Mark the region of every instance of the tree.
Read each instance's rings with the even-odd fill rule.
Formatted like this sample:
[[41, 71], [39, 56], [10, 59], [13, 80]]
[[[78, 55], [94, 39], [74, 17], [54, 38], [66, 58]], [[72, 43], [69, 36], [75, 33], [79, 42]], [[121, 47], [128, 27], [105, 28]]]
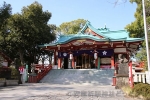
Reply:
[[12, 13], [12, 10], [11, 5], [6, 3], [7, 2], [4, 2], [2, 7], [0, 7], [0, 38], [1, 36], [0, 40], [1, 42], [5, 41], [5, 37], [7, 36], [8, 31], [7, 27], [8, 19], [8, 17], [9, 19]]
[[77, 34], [82, 28], [86, 22], [86, 20], [82, 19], [76, 19], [78, 20], [74, 20], [70, 22], [65, 22], [60, 25], [57, 29], [57, 31], [61, 32], [63, 34]]
[[37, 55], [41, 54], [42, 51], [38, 47], [39, 44], [49, 43], [55, 39], [55, 31], [54, 31], [56, 26], [54, 25], [49, 25], [47, 24], [49, 20], [51, 17], [51, 13], [47, 11], [43, 11], [42, 9], [42, 5], [37, 2], [35, 2], [30, 5], [26, 7], [23, 7], [21, 14], [18, 13], [13, 15], [12, 16], [9, 20], [9, 26], [10, 34], [8, 35], [9, 39], [11, 42], [10, 46], [14, 48], [15, 48], [16, 51], [18, 51], [18, 54], [20, 58], [22, 66], [25, 62], [31, 61], [29, 62], [33, 62], [32, 63], [37, 61], [36, 58]]
[[[137, 8], [136, 11], [134, 15], [136, 19], [135, 21], [130, 24], [129, 24], [124, 28], [128, 29], [126, 30], [130, 32], [130, 36], [133, 37], [144, 37], [144, 28], [143, 15], [142, 0], [130, 0], [131, 3], [136, 3], [137, 4]], [[147, 24], [150, 24], [150, 1], [149, 0], [145, 0], [145, 6], [146, 14]]]
[[[131, 3], [135, 3], [137, 4], [137, 8], [136, 11], [134, 15], [136, 19], [135, 21], [130, 24], [129, 24], [124, 28], [129, 32], [131, 37], [140, 37], [138, 38], [144, 37], [144, 26], [143, 15], [142, 0], [130, 0]], [[139, 60], [144, 61], [145, 61], [145, 66], [146, 68], [144, 69], [147, 69], [147, 62], [146, 55], [146, 51], [145, 46], [146, 48], [145, 42], [143, 42], [141, 50], [136, 56]], [[145, 5], [146, 15], [146, 19], [147, 25], [150, 25], [150, 2], [149, 0], [145, 0]], [[150, 32], [148, 32], [148, 35], [150, 35]], [[150, 46], [150, 41], [149, 43]], [[149, 39], [150, 40], [150, 36]]]
[[8, 19], [11, 17], [12, 11], [11, 5], [6, 3], [5, 1], [2, 6], [0, 8], [0, 51], [4, 52], [5, 54], [10, 55], [13, 57], [14, 53], [12, 56], [11, 53], [12, 52], [14, 51], [12, 50], [11, 49], [9, 45], [8, 47], [9, 41], [8, 43], [8, 38], [9, 30], [7, 26], [8, 24]]

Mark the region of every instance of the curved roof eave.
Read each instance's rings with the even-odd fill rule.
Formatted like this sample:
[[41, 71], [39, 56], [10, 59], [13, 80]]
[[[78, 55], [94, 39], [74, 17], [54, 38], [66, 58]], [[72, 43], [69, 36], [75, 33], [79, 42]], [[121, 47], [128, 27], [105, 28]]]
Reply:
[[74, 40], [79, 39], [77, 40], [82, 39], [90, 39], [96, 41], [109, 41], [109, 39], [100, 39], [91, 37], [83, 36], [81, 37], [77, 37], [71, 38], [65, 41], [61, 42], [57, 42], [57, 44], [62, 44], [67, 43]]
[[133, 40], [128, 39], [125, 41], [130, 42], [140, 42], [145, 40], [143, 38], [139, 38], [137, 39], [131, 39]]
[[127, 39], [127, 37], [123, 38], [118, 38], [116, 39], [110, 38], [110, 41], [126, 41]]

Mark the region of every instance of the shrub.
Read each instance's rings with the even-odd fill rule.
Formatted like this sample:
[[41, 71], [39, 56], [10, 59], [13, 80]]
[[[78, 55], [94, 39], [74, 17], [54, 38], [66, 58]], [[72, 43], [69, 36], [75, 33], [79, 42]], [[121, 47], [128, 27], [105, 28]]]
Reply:
[[133, 90], [132, 89], [132, 94], [137, 97], [142, 96], [147, 100], [150, 100], [150, 85], [148, 84], [141, 83], [137, 83], [136, 85], [135, 83]]
[[16, 68], [12, 67], [10, 67], [11, 69], [11, 79], [18, 79], [19, 75], [18, 77], [19, 73], [18, 70]]
[[121, 88], [124, 93], [128, 96], [131, 94], [132, 90], [129, 86], [124, 86]]

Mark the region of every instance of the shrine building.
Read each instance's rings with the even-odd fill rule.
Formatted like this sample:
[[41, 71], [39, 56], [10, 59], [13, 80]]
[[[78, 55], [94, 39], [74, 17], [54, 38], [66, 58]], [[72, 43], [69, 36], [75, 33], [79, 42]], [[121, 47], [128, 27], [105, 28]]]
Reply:
[[54, 62], [58, 69], [90, 69], [94, 68], [95, 69], [99, 69], [114, 68], [115, 64], [116, 63], [120, 61], [121, 62], [128, 62], [130, 59], [130, 55], [136, 53], [144, 39], [142, 38], [131, 38], [129, 37], [129, 33], [125, 30], [120, 30], [114, 31], [108, 30], [110, 29], [106, 27], [97, 29], [93, 27], [89, 21], [87, 21], [83, 28], [76, 34], [66, 35], [60, 35], [59, 39], [54, 43], [47, 44], [41, 45], [39, 46], [41, 47], [45, 50], [53, 51], [54, 53]]

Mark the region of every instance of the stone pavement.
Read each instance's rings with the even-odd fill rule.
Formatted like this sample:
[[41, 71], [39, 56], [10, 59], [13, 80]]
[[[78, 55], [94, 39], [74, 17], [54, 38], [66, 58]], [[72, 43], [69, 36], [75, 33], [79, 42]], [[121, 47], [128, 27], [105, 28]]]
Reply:
[[97, 85], [86, 84], [78, 85], [80, 84], [66, 85], [55, 84], [41, 83], [26, 83], [18, 86], [0, 87], [0, 100], [139, 100], [141, 99], [137, 99], [129, 98], [125, 97], [121, 90], [115, 89], [113, 86], [109, 85], [105, 85], [101, 86]]

